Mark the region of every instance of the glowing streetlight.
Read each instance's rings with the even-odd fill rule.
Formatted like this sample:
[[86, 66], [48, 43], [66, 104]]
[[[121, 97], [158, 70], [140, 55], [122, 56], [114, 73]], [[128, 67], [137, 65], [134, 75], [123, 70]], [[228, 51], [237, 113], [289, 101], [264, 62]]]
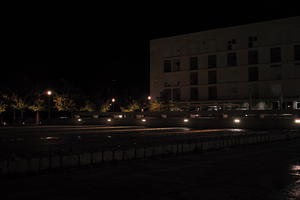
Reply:
[[146, 98], [150, 101], [152, 98], [153, 97], [149, 96]]
[[241, 120], [237, 118], [235, 120], [234, 118], [234, 123], [238, 124], [239, 122], [240, 124]]
[[50, 100], [52, 93], [52, 91], [51, 90], [47, 90], [46, 93], [48, 97], [48, 119], [50, 119], [50, 110], [51, 112], [50, 108], [51, 110], [50, 105]]
[[296, 119], [293, 121], [297, 124], [300, 124], [300, 119]]
[[52, 91], [50, 90], [49, 90], [46, 92], [48, 96], [51, 96], [52, 95]]
[[112, 101], [113, 112], [115, 112], [114, 105], [114, 104], [116, 101], [115, 97], [114, 99], [113, 97], [111, 101]]

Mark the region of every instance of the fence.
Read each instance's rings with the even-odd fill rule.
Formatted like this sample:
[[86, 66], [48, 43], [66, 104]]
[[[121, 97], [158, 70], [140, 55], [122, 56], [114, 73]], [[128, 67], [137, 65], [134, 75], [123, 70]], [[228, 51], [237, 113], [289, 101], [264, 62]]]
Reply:
[[208, 136], [196, 139], [189, 139], [150, 146], [138, 147], [134, 145], [125, 149], [115, 148], [110, 149], [83, 151], [79, 153], [66, 153], [63, 151], [49, 151], [47, 155], [43, 154], [34, 157], [10, 155], [8, 157], [0, 159], [0, 174], [4, 175], [30, 173], [38, 173], [56, 170], [80, 167], [85, 166], [95, 165], [103, 163], [116, 162], [143, 159], [150, 159], [159, 156], [167, 156], [180, 155], [185, 153], [198, 152], [202, 152], [214, 150], [218, 150], [226, 148], [244, 145], [260, 144], [299, 138], [300, 137], [300, 133], [295, 131], [281, 131], [283, 132], [265, 133], [255, 133], [244, 135]]

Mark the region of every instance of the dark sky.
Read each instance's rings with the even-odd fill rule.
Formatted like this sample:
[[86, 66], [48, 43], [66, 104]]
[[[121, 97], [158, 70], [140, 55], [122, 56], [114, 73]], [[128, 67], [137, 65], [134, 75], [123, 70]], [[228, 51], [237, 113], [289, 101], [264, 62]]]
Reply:
[[104, 94], [114, 96], [119, 94], [137, 96], [148, 95], [149, 75], [149, 40], [157, 38], [217, 28], [288, 17], [297, 15], [297, 6], [286, 1], [242, 1], [238, 3], [231, 2], [213, 1], [206, 3], [199, 1], [199, 3], [185, 3], [167, 5], [155, 4], [155, 2], [145, 2], [139, 5], [89, 5], [75, 9], [68, 7], [67, 11], [63, 8], [56, 10], [40, 10], [26, 11], [24, 15], [7, 16], [7, 24], [5, 42], [7, 46], [5, 54], [5, 59], [2, 63], [1, 88], [19, 89], [28, 88], [57, 88], [73, 86], [86, 95]]

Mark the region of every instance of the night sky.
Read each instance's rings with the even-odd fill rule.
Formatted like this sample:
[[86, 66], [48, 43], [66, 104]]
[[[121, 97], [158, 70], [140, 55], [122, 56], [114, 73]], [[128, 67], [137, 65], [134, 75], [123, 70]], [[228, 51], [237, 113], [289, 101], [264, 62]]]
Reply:
[[108, 6], [104, 5], [95, 7], [91, 5], [81, 9], [62, 9], [57, 12], [53, 10], [45, 12], [43, 9], [36, 12], [27, 12], [23, 15], [13, 16], [8, 16], [9, 21], [5, 30], [4, 42], [8, 43], [1, 69], [1, 90], [16, 90], [20, 91], [31, 88], [55, 88], [62, 90], [71, 87], [82, 94], [89, 96], [97, 95], [108, 96], [131, 96], [136, 97], [147, 96], [149, 92], [149, 41], [152, 39], [200, 31], [273, 19], [283, 18], [297, 15], [297, 6], [285, 1], [243, 1], [239, 3], [219, 3], [219, 1], [208, 1], [211, 3], [204, 3], [202, 1], [197, 4], [158, 5], [153, 2], [151, 4], [129, 5]]

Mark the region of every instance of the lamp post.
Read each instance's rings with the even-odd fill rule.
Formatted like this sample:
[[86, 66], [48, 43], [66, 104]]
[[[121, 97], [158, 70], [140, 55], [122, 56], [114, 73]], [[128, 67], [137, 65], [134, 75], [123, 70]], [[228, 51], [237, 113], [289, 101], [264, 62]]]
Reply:
[[[149, 96], [147, 98], [148, 102], [147, 100], [146, 105], [143, 106], [148, 107], [148, 110], [150, 110], [150, 103], [152, 98], [153, 97]], [[142, 109], [142, 113], [144, 110], [145, 109]]]
[[114, 98], [112, 98], [112, 102], [113, 112], [115, 112], [114, 106], [116, 99]]
[[49, 89], [46, 93], [48, 96], [48, 121], [50, 118], [50, 100], [52, 93], [51, 89], [50, 91]]

